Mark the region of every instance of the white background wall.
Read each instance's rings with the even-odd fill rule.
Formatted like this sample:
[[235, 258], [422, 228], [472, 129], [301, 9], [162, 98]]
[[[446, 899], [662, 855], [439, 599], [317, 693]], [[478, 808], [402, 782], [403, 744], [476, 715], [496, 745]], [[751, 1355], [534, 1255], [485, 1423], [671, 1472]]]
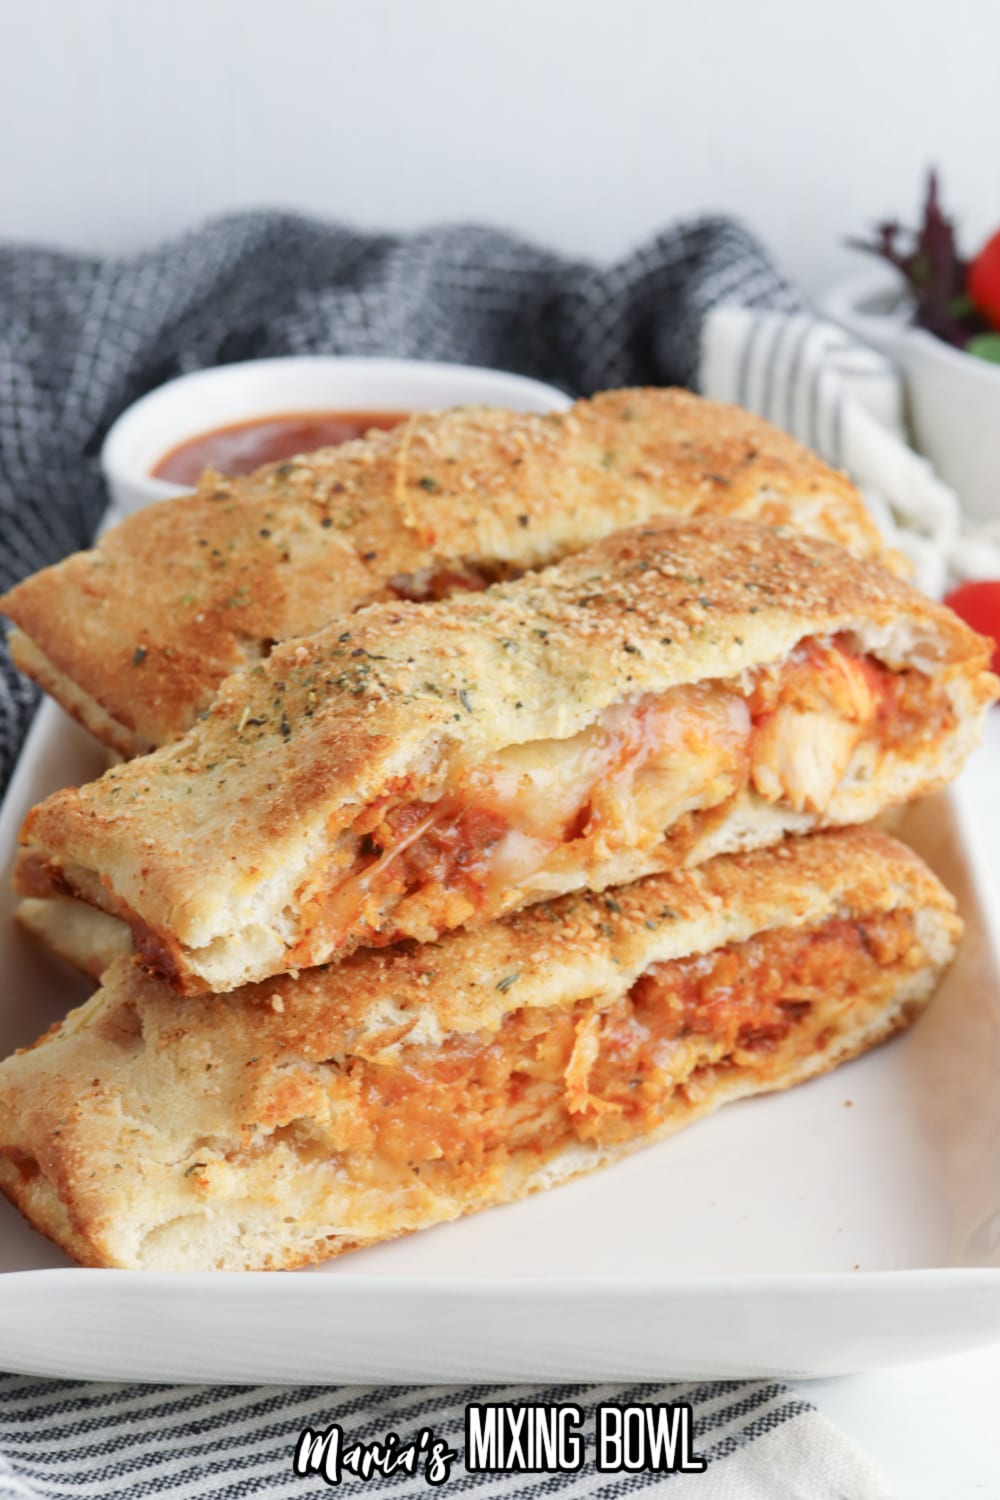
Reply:
[[935, 159], [972, 242], [1000, 221], [1000, 0], [563, 0], [0, 0], [0, 239], [26, 238], [101, 250], [136, 247], [222, 209], [262, 204], [291, 206], [372, 226], [409, 227], [441, 219], [474, 218], [504, 224], [571, 252], [614, 257], [672, 217], [729, 208], [752, 221], [811, 292], [857, 261], [838, 248], [844, 236], [883, 214], [915, 215], [924, 166]]

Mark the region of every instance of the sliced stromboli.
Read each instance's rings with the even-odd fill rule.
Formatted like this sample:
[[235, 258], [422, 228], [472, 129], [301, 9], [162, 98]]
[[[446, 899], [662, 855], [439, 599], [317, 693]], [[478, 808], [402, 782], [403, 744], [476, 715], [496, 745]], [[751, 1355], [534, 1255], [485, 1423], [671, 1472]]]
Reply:
[[888, 574], [829, 545], [743, 521], [657, 519], [536, 576], [436, 604], [380, 604], [306, 641], [282, 647], [254, 671], [231, 678], [208, 716], [184, 740], [44, 801], [26, 820], [17, 882], [23, 895], [76, 894], [128, 920], [146, 961], [187, 991], [218, 989], [342, 957], [359, 945], [421, 940], [578, 887], [596, 889], [824, 825], [860, 822], [950, 779], [978, 736], [997, 683], [986, 669], [991, 647], [948, 611]]
[[0, 1185], [37, 1228], [87, 1264], [159, 1269], [282, 1268], [300, 1265], [523, 1196], [600, 1166], [732, 1100], [808, 1080], [906, 1026], [924, 1007], [961, 932], [951, 899], [913, 852], [867, 828], [820, 834], [605, 893], [568, 896], [431, 945], [359, 953], [344, 963], [214, 996], [183, 999], [125, 959], [115, 964], [99, 993], [31, 1048], [0, 1065]]
[[795, 442], [746, 412], [677, 390], [612, 391], [550, 416], [475, 409], [414, 414], [400, 429], [275, 465], [238, 480], [208, 474], [195, 494], [148, 507], [108, 532], [93, 550], [77, 554], [19, 584], [0, 604], [17, 626], [11, 648], [17, 663], [95, 734], [126, 755], [178, 738], [211, 701], [224, 676], [266, 655], [274, 642], [311, 634], [340, 614], [378, 597], [437, 597], [551, 563], [618, 529], [660, 512], [735, 514], [793, 526], [839, 543], [863, 558], [881, 555], [879, 534], [853, 485]]

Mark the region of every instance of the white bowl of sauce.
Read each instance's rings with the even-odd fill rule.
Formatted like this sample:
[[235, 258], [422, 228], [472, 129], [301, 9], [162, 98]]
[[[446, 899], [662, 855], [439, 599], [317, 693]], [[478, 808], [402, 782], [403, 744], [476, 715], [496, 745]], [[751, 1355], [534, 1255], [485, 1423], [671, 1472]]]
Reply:
[[555, 387], [522, 376], [470, 366], [394, 359], [327, 356], [290, 356], [214, 367], [177, 378], [149, 393], [124, 411], [107, 432], [100, 458], [117, 517], [191, 490], [206, 466], [227, 474], [246, 473], [259, 466], [361, 435], [372, 427], [391, 427], [413, 410], [436, 410], [458, 405], [486, 405], [536, 413], [564, 409], [571, 401]]

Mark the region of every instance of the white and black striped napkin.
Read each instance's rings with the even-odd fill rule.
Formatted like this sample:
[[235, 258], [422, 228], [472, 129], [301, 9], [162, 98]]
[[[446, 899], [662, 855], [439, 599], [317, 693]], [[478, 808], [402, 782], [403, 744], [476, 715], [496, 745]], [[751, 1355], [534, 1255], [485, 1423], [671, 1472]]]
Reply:
[[[590, 1465], [577, 1473], [509, 1476], [467, 1473], [460, 1458], [436, 1493], [476, 1500], [498, 1497], [600, 1497], [604, 1500], [664, 1490], [671, 1500], [892, 1500], [891, 1491], [866, 1459], [825, 1418], [779, 1383], [751, 1382], [530, 1389], [505, 1386], [398, 1388], [135, 1386], [50, 1381], [0, 1376], [0, 1497], [5, 1500], [140, 1500], [162, 1495], [174, 1500], [239, 1500], [256, 1495], [272, 1500], [313, 1500], [327, 1492], [322, 1479], [293, 1473], [293, 1456], [299, 1430], [340, 1423], [347, 1442], [382, 1440], [390, 1430], [405, 1440], [427, 1427], [461, 1455], [467, 1401], [576, 1401], [589, 1423], [598, 1400], [627, 1403], [688, 1402], [693, 1407], [697, 1450], [708, 1462], [704, 1473], [598, 1475]], [[344, 1480], [337, 1488], [344, 1495], [393, 1500], [432, 1493], [422, 1475], [382, 1480]]]
[[[89, 542], [105, 505], [97, 458], [103, 434], [116, 415], [143, 392], [180, 372], [228, 361], [286, 353], [387, 354], [492, 365], [547, 379], [578, 395], [618, 384], [686, 384], [766, 414], [856, 473], [906, 526], [907, 508], [945, 506], [935, 481], [899, 440], [894, 376], [884, 362], [819, 324], [752, 235], [726, 219], [706, 219], [667, 231], [618, 265], [602, 268], [566, 260], [490, 229], [445, 228], [410, 237], [370, 236], [285, 215], [257, 214], [226, 218], [151, 252], [126, 259], [97, 260], [23, 247], [0, 249], [0, 589]], [[460, 1449], [464, 1404], [474, 1399], [566, 1399], [571, 1391], [134, 1386], [41, 1380], [12, 1374], [0, 1377], [0, 1500], [76, 1497], [315, 1497], [323, 1485], [292, 1473], [291, 1456], [299, 1428], [336, 1422], [369, 1438], [431, 1425]], [[501, 1479], [455, 1472], [444, 1489], [467, 1496], [622, 1495], [667, 1484], [668, 1495], [710, 1500], [882, 1500], [890, 1492], [864, 1458], [812, 1408], [779, 1383], [747, 1382], [571, 1392], [587, 1410], [599, 1399], [692, 1402], [698, 1450], [709, 1460], [704, 1474], [599, 1476], [595, 1472]], [[0, 653], [0, 789], [6, 783], [34, 704], [33, 692]], [[341, 1485], [347, 1492], [401, 1497], [425, 1488], [422, 1479]]]
[[846, 470], [862, 490], [887, 539], [911, 559], [919, 586], [939, 597], [949, 584], [969, 576], [1000, 577], [1000, 538], [969, 532], [965, 527], [957, 496], [905, 441], [902, 382], [898, 371], [883, 355], [856, 342], [845, 330], [804, 313], [793, 314], [728, 305], [711, 310], [703, 325], [697, 385], [703, 394], [747, 407], [797, 437], [835, 467]]

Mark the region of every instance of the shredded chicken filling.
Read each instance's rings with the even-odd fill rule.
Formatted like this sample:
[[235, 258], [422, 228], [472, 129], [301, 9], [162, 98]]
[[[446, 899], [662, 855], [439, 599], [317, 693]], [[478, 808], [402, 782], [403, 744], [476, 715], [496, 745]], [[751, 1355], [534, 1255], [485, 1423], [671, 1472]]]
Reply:
[[[412, 600], [417, 602], [442, 600], [458, 593], [481, 592], [495, 583], [519, 578], [525, 569], [501, 561], [483, 559], [475, 561], [460, 561], [448, 566], [429, 567], [414, 573], [395, 575], [389, 579], [384, 592], [385, 597]], [[372, 601], [364, 599], [364, 605]]]
[[705, 820], [746, 789], [796, 812], [823, 813], [862, 746], [875, 758], [891, 749], [898, 752], [909, 735], [936, 733], [954, 716], [948, 699], [925, 674], [912, 670], [895, 673], [841, 639], [805, 641], [782, 665], [756, 671], [749, 685], [717, 681], [687, 686], [608, 710], [598, 723], [572, 738], [510, 747], [488, 764], [464, 768], [436, 801], [421, 801], [400, 787], [357, 820], [341, 877], [331, 888], [329, 867], [296, 895], [303, 921], [302, 962], [317, 934], [336, 945], [340, 934], [367, 922], [374, 943], [410, 936], [424, 940], [471, 919], [490, 920], [529, 895], [535, 900], [566, 887], [567, 877], [624, 849], [649, 850], [669, 838], [679, 860]]
[[347, 1060], [344, 1082], [354, 1098], [352, 1146], [377, 1174], [408, 1169], [432, 1185], [436, 1174], [471, 1174], [525, 1151], [546, 1159], [575, 1140], [611, 1145], [644, 1135], [694, 1103], [715, 1078], [732, 1069], [746, 1070], [762, 1083], [783, 1081], [778, 1071], [791, 1055], [807, 1057], [828, 1047], [855, 1001], [877, 1006], [920, 955], [910, 912], [897, 911], [856, 921], [835, 918], [813, 929], [778, 929], [707, 955], [653, 966], [615, 1004], [603, 1008], [599, 997], [583, 1000], [570, 1010], [524, 1008], [508, 1015], [495, 1035], [451, 1039], [439, 1048], [402, 1047], [393, 1061]]

